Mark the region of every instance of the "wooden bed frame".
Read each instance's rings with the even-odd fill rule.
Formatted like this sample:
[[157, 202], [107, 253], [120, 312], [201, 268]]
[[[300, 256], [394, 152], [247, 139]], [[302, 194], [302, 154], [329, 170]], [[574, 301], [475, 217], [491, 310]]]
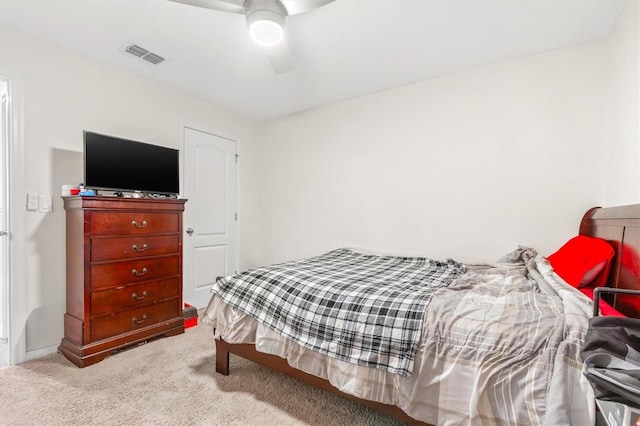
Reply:
[[410, 417], [399, 408], [393, 405], [384, 404], [373, 401], [362, 399], [343, 392], [331, 385], [329, 381], [294, 368], [289, 365], [286, 359], [274, 355], [258, 352], [253, 344], [231, 344], [221, 339], [215, 339], [216, 345], [216, 372], [225, 375], [229, 375], [229, 354], [232, 353], [289, 376], [316, 387], [362, 404], [373, 409], [391, 416], [411, 425], [429, 425], [423, 422], [420, 422]]
[[[615, 253], [606, 287], [631, 290], [640, 290], [640, 204], [626, 206], [607, 208], [591, 208], [584, 216], [580, 225], [580, 234], [601, 238], [608, 241], [614, 247]], [[614, 293], [603, 297], [609, 304], [622, 313], [630, 317], [640, 318], [640, 298], [626, 294]]]
[[[609, 279], [607, 285], [615, 288], [640, 289], [640, 234], [640, 204], [627, 206], [608, 208], [595, 207], [586, 212], [581, 221], [579, 230], [580, 234], [606, 239], [614, 247], [616, 254], [612, 262]], [[412, 425], [427, 425], [412, 418], [396, 406], [362, 399], [340, 391], [324, 379], [306, 373], [289, 366], [286, 360], [277, 356], [258, 352], [252, 344], [231, 344], [216, 338], [216, 372], [225, 375], [229, 375], [229, 353], [234, 354], [322, 389], [362, 404]], [[632, 297], [618, 294], [614, 294], [608, 302], [621, 312], [629, 316], [639, 317], [640, 308]]]

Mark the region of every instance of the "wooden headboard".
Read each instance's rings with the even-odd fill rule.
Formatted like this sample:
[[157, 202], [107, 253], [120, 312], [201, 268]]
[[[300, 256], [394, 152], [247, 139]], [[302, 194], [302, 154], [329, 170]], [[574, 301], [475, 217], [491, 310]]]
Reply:
[[[640, 204], [633, 205], [605, 208], [595, 207], [586, 212], [580, 224], [580, 234], [605, 239], [614, 247], [615, 252], [608, 280], [607, 287], [640, 290]], [[631, 317], [640, 318], [640, 297], [621, 294], [612, 294], [607, 301], [624, 314]]]

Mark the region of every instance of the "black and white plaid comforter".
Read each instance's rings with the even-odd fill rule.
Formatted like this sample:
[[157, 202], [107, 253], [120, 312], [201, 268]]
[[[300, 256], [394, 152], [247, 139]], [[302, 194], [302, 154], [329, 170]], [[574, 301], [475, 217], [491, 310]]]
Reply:
[[411, 372], [426, 308], [435, 290], [450, 283], [464, 271], [464, 265], [450, 259], [444, 262], [418, 257], [401, 257], [366, 254], [346, 249], [338, 249], [320, 256], [271, 266], [255, 268], [217, 282], [212, 290], [222, 301], [243, 311], [268, 327], [303, 346], [331, 357], [365, 366], [383, 369], [405, 376]]

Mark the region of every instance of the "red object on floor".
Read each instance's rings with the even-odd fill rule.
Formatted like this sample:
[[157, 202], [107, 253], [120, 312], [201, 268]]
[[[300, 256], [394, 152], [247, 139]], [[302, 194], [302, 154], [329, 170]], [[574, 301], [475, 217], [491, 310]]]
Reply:
[[183, 311], [184, 321], [184, 328], [186, 329], [198, 325], [198, 320], [197, 309], [191, 305], [185, 302]]

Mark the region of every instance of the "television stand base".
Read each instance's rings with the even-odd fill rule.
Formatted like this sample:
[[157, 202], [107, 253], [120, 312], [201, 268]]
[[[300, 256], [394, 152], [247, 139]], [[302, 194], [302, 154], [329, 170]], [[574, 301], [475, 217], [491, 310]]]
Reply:
[[108, 197], [132, 198], [151, 199], [166, 199], [173, 200], [178, 199], [177, 193], [176, 195], [138, 192], [111, 191], [107, 190], [95, 190], [95, 195], [99, 196]]

